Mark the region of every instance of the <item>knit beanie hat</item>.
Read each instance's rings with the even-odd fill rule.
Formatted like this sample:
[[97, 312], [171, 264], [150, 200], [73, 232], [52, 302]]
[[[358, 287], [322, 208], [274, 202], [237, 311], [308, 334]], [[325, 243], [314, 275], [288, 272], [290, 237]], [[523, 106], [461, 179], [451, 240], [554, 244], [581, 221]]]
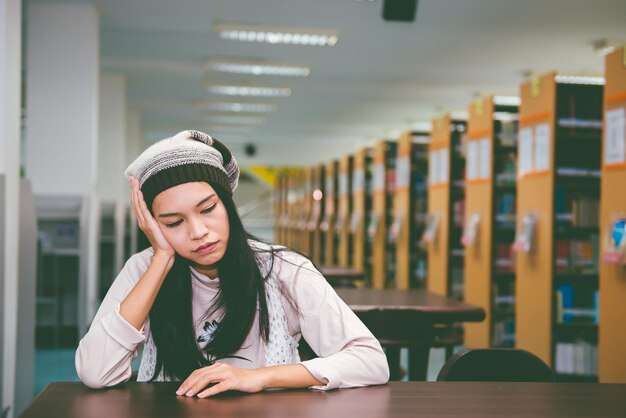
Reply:
[[148, 148], [125, 170], [124, 175], [128, 178], [132, 176], [138, 179], [147, 206], [150, 210], [154, 199], [160, 192], [183, 183], [203, 181], [218, 185], [231, 195], [238, 185], [239, 173], [238, 164], [226, 146], [206, 133], [193, 130], [185, 130], [172, 137], [161, 140]]

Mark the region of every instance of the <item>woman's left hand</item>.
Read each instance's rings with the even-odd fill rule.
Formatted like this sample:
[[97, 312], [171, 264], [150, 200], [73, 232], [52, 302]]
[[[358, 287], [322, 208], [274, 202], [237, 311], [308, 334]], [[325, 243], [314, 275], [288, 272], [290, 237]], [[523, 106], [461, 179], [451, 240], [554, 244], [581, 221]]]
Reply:
[[[200, 398], [204, 398], [210, 396], [229, 390], [236, 390], [244, 392], [258, 392], [264, 389], [263, 374], [260, 369], [243, 369], [221, 363], [216, 363], [210, 366], [198, 369], [191, 373], [188, 377], [181, 385], [177, 391], [177, 395], [182, 395], [191, 397], [196, 395]], [[206, 388], [213, 383], [213, 386]]]

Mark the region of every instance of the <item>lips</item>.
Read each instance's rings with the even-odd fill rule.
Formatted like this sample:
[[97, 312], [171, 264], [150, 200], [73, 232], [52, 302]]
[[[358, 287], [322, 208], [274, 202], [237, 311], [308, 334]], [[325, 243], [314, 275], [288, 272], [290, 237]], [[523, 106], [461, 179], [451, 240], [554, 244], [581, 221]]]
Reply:
[[212, 243], [207, 243], [200, 246], [194, 250], [195, 253], [202, 254], [207, 254], [213, 251], [214, 251], [218, 244], [218, 242], [214, 242]]

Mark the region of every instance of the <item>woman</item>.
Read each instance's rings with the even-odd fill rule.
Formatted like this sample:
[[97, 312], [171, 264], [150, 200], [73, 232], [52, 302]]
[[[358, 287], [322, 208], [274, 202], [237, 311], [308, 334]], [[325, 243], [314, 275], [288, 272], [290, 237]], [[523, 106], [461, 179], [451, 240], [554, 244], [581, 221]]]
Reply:
[[[232, 198], [239, 176], [238, 165], [227, 148], [209, 135], [196, 131], [184, 131], [148, 147], [125, 171], [131, 182], [131, 205], [141, 228], [151, 243], [151, 247], [131, 257], [112, 285], [76, 352], [76, 366], [79, 377], [88, 387], [97, 388], [111, 386], [128, 381], [131, 376], [131, 363], [143, 345], [138, 381], [181, 381], [177, 395], [206, 397], [228, 390], [255, 392], [268, 388], [310, 387], [323, 390], [386, 383], [389, 376], [387, 362], [379, 343], [349, 308], [342, 302], [309, 260], [283, 247], [275, 247], [250, 239], [243, 227]], [[300, 362], [296, 347], [303, 336], [320, 358]]]

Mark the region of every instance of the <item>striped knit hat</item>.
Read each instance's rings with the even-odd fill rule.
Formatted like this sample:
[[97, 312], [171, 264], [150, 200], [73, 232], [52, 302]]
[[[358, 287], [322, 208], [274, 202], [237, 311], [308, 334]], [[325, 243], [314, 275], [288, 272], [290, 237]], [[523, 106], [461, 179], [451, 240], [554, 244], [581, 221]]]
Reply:
[[172, 137], [161, 140], [148, 148], [125, 170], [124, 175], [128, 178], [132, 176], [138, 179], [146, 204], [150, 208], [155, 197], [161, 192], [167, 189], [183, 183], [202, 181], [216, 184], [232, 195], [238, 184], [239, 174], [238, 164], [226, 146], [206, 133], [193, 130], [185, 130]]

